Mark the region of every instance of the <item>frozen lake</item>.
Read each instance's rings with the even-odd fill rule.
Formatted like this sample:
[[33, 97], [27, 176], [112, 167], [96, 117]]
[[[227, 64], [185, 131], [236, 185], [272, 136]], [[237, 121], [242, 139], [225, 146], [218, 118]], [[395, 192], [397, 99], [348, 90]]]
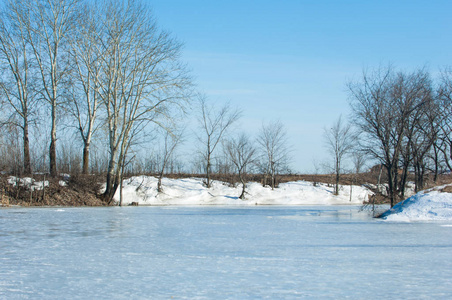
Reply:
[[324, 207], [257, 207], [246, 208], [210, 207], [40, 208], [12, 208], [0, 210], [0, 299], [249, 299], [350, 298], [354, 299], [385, 298], [391, 299], [452, 298], [452, 223], [392, 223], [374, 219], [354, 206]]

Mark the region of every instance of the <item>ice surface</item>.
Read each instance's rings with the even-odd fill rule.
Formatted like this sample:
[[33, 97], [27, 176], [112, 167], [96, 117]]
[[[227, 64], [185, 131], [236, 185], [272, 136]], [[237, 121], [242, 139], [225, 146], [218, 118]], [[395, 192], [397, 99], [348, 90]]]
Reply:
[[297, 299], [377, 299], [450, 299], [452, 295], [452, 227], [452, 222], [433, 223], [429, 222], [402, 223], [388, 222], [374, 219], [354, 206], [240, 207], [225, 207], [207, 206], [195, 207], [166, 206], [162, 207], [58, 208], [12, 208], [0, 210], [0, 299]]
[[[333, 195], [333, 187], [325, 184], [319, 184], [315, 187], [311, 182], [301, 181], [284, 183], [272, 191], [270, 187], [264, 187], [260, 184], [255, 182], [248, 183], [246, 199], [242, 200], [238, 198], [241, 192], [241, 185], [232, 187], [225, 183], [216, 181], [213, 182], [212, 188], [208, 189], [204, 186], [202, 179], [195, 178], [177, 179], [173, 179], [163, 178], [162, 184], [164, 192], [160, 194], [157, 191], [157, 178], [148, 176], [136, 176], [124, 181], [123, 198], [123, 204], [128, 204], [135, 201], [141, 205], [247, 205], [330, 205], [353, 204], [362, 204], [372, 192], [367, 188], [359, 186], [340, 186], [340, 196]], [[119, 202], [119, 189], [114, 198]]]

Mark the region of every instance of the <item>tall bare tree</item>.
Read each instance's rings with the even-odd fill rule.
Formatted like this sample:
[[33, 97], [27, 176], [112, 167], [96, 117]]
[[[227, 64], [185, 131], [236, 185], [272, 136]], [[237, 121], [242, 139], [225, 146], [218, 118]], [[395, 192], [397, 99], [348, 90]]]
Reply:
[[399, 179], [399, 164], [403, 155], [405, 156], [404, 160], [410, 160], [411, 155], [403, 152], [406, 148], [411, 135], [410, 131], [415, 123], [423, 106], [431, 99], [429, 95], [429, 76], [423, 69], [409, 73], [397, 72], [391, 67], [377, 69], [370, 73], [364, 72], [362, 80], [354, 83], [349, 83], [351, 106], [354, 113], [354, 122], [362, 133], [361, 146], [364, 150], [382, 163], [387, 171], [388, 183], [388, 195], [393, 206], [398, 195]]
[[439, 125], [439, 133], [440, 145], [438, 148], [444, 156], [444, 161], [451, 172], [452, 170], [452, 68], [445, 68], [441, 73], [440, 82], [437, 93], [438, 109], [439, 114], [440, 118]]
[[74, 67], [72, 71], [72, 89], [73, 93], [69, 96], [68, 110], [75, 121], [76, 130], [78, 131], [83, 142], [83, 151], [82, 174], [88, 174], [89, 170], [89, 155], [92, 138], [99, 126], [98, 117], [101, 102], [99, 94], [100, 93], [101, 59], [102, 54], [100, 51], [102, 47], [100, 36], [101, 32], [100, 25], [98, 22], [99, 14], [99, 8], [93, 3], [85, 3], [81, 8], [82, 12], [80, 16], [76, 21], [77, 26], [70, 40], [70, 60]]
[[240, 181], [242, 185], [242, 191], [239, 197], [241, 199], [245, 199], [246, 187], [246, 178], [247, 172], [251, 165], [251, 164], [255, 162], [255, 156], [256, 150], [249, 138], [249, 137], [242, 133], [237, 139], [232, 139], [226, 142], [225, 150], [235, 167]]
[[355, 139], [352, 132], [350, 124], [343, 124], [341, 115], [336, 122], [329, 129], [325, 128], [324, 131], [324, 136], [327, 148], [333, 157], [333, 170], [335, 174], [335, 185], [334, 194], [339, 196], [339, 186], [340, 176], [343, 171], [343, 166], [342, 166], [344, 157], [349, 154], [355, 145]]
[[273, 191], [276, 184], [276, 176], [277, 174], [288, 170], [288, 166], [290, 153], [287, 136], [287, 132], [280, 120], [275, 122], [271, 122], [267, 124], [263, 124], [257, 139], [257, 141], [260, 147], [261, 157], [261, 167], [264, 171], [265, 175], [264, 185], [265, 185], [267, 176], [270, 176], [270, 185]]
[[219, 109], [215, 109], [215, 106], [208, 104], [205, 96], [199, 96], [200, 112], [199, 120], [201, 131], [198, 135], [198, 138], [202, 146], [201, 153], [204, 159], [205, 164], [206, 180], [205, 184], [209, 189], [211, 186], [211, 177], [213, 153], [221, 141], [230, 126], [239, 119], [241, 113], [238, 109], [234, 109], [227, 103]]
[[51, 118], [51, 125], [49, 155], [50, 171], [51, 176], [57, 176], [56, 154], [57, 128], [58, 109], [65, 98], [65, 89], [61, 89], [66, 80], [67, 81], [68, 70], [70, 66], [67, 62], [67, 50], [68, 40], [74, 28], [75, 21], [78, 17], [79, 7], [80, 0], [32, 0], [28, 1], [14, 1], [17, 7], [22, 6], [23, 16], [24, 30], [33, 53], [35, 63], [38, 70], [41, 85], [40, 89], [42, 98], [48, 103], [50, 110]]
[[[32, 171], [31, 165], [29, 133], [30, 119], [36, 111], [36, 91], [33, 85], [34, 81], [32, 69], [30, 42], [28, 42], [23, 19], [27, 17], [27, 12], [17, 1], [11, 0], [4, 4], [0, 20], [0, 70], [1, 74], [0, 93], [6, 99], [5, 104], [12, 109], [13, 114], [9, 118], [15, 125], [21, 128], [23, 141], [23, 172], [30, 175]], [[3, 105], [4, 111], [6, 107]]]
[[184, 65], [179, 62], [181, 44], [159, 29], [153, 19], [148, 6], [143, 5], [137, 1], [106, 0], [103, 4], [102, 18], [98, 18], [102, 25], [102, 55], [101, 60], [102, 76], [98, 83], [102, 102], [106, 112], [109, 137], [109, 161], [106, 188], [104, 195], [106, 202], [111, 203], [114, 195], [121, 181], [121, 176], [125, 158], [134, 141], [150, 123], [161, 124], [161, 118], [170, 119], [171, 108], [177, 105], [181, 105], [190, 82]]
[[394, 77], [394, 73], [392, 67], [380, 68], [370, 73], [364, 71], [362, 80], [358, 82], [350, 82], [349, 85], [351, 106], [354, 113], [354, 123], [362, 133], [360, 141], [362, 142], [360, 146], [364, 151], [380, 161], [387, 170], [388, 178], [388, 193], [392, 207], [395, 201], [397, 184], [397, 172], [404, 127], [400, 120], [398, 115], [393, 114], [396, 104], [394, 100], [391, 96], [391, 84]]
[[[411, 73], [398, 72], [393, 83], [392, 95], [397, 101], [399, 109], [393, 112], [393, 114], [400, 113], [400, 119], [404, 128], [403, 139], [400, 151], [400, 166], [402, 170], [398, 189], [402, 199], [404, 198], [406, 182], [407, 182], [408, 171], [411, 166], [415, 167], [415, 174], [419, 175], [420, 163], [425, 166], [423, 162], [426, 154], [429, 151], [431, 144], [424, 128], [428, 123], [426, 119], [427, 116], [425, 108], [429, 106], [433, 99], [431, 83], [429, 75], [425, 70], [421, 69]], [[423, 185], [422, 180], [417, 180], [418, 186]], [[419, 179], [419, 176], [415, 177]]]

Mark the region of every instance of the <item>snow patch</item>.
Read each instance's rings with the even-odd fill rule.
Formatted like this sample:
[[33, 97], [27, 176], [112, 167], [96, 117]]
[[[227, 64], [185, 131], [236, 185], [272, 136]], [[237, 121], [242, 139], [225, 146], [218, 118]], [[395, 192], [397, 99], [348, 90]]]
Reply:
[[382, 214], [381, 218], [392, 221], [420, 221], [443, 220], [452, 220], [452, 193], [439, 192], [445, 186], [440, 186], [424, 191], [422, 191], [411, 197], [397, 204], [391, 209]]
[[32, 178], [28, 177], [20, 178], [14, 176], [10, 176], [7, 180], [8, 183], [14, 186], [18, 186], [17, 185], [25, 187], [33, 191], [37, 190], [41, 190], [45, 187], [49, 187], [49, 181], [37, 181]]
[[[269, 187], [263, 187], [260, 183], [252, 182], [247, 184], [247, 194], [244, 200], [238, 198], [241, 192], [241, 184], [234, 187], [222, 182], [214, 181], [211, 188], [207, 189], [203, 183], [203, 179], [195, 178], [176, 179], [162, 178], [163, 193], [157, 193], [157, 178], [149, 176], [135, 176], [123, 181], [123, 205], [127, 205], [133, 202], [143, 205], [240, 205], [331, 205], [362, 204], [372, 193], [369, 189], [359, 186], [346, 186], [341, 186], [339, 196], [333, 195], [333, 188], [325, 184], [318, 184], [314, 187], [311, 182], [301, 181], [284, 183], [274, 190]], [[120, 201], [119, 188], [115, 196], [115, 201]]]

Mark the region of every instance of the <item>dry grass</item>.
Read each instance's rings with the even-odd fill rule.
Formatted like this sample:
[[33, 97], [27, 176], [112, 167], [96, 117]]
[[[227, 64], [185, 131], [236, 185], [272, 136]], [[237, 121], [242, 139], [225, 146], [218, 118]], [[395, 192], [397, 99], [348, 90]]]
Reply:
[[[45, 180], [49, 181], [49, 186], [42, 190], [35, 190], [33, 191], [26, 187], [15, 187], [7, 183], [8, 176], [0, 175], [0, 191], [2, 203], [10, 205], [31, 206], [101, 206], [105, 205], [99, 197], [98, 192], [100, 188], [99, 182], [103, 182], [103, 177], [89, 176], [74, 176], [69, 179], [66, 186], [61, 186], [59, 183], [62, 178], [45, 178]], [[45, 177], [41, 175], [33, 177], [36, 181], [42, 181]]]

